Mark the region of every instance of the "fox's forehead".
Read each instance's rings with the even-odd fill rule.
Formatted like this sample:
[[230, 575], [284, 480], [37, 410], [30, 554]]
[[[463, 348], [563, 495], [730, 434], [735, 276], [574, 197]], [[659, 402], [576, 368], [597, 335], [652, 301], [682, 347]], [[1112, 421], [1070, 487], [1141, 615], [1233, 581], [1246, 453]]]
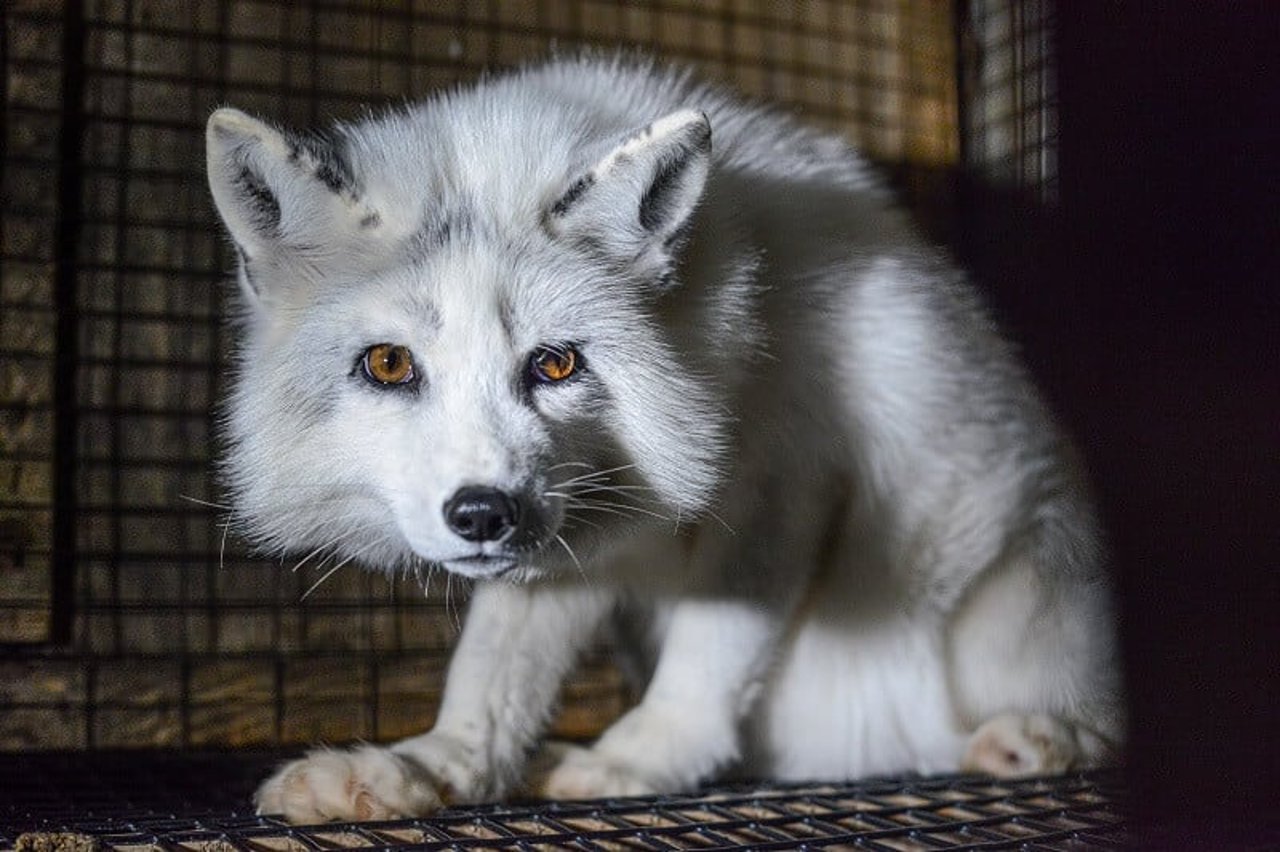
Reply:
[[571, 275], [561, 259], [507, 241], [455, 234], [426, 252], [414, 253], [367, 276], [357, 273], [331, 285], [328, 297], [334, 307], [351, 316], [366, 335], [379, 328], [415, 341], [478, 336], [478, 331], [500, 330], [504, 339], [517, 341], [551, 328], [571, 326], [584, 311], [574, 303], [588, 295], [582, 289], [561, 286]]
[[420, 234], [426, 245], [461, 229], [505, 222], [531, 223], [564, 188], [566, 180], [587, 165], [594, 147], [584, 131], [547, 103], [541, 111], [508, 108], [504, 117], [492, 115], [482, 104], [431, 103], [410, 111], [346, 128], [347, 144], [352, 166], [369, 196], [400, 230]]

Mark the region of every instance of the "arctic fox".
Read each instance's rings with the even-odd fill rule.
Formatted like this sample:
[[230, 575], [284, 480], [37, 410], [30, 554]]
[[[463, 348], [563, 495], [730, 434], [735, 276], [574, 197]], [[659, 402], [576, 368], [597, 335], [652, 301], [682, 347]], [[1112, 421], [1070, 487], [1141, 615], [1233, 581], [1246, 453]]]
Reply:
[[[237, 250], [242, 307], [224, 467], [240, 528], [268, 550], [322, 549], [392, 573], [442, 569], [477, 581], [433, 730], [391, 745], [317, 751], [281, 767], [257, 792], [258, 808], [298, 821], [405, 816], [517, 792], [576, 798], [683, 791], [730, 772], [755, 778], [812, 779], [971, 769], [1005, 776], [1098, 765], [1121, 745], [1124, 721], [1111, 606], [1094, 512], [1071, 449], [962, 274], [920, 239], [868, 167], [844, 142], [644, 60], [584, 57], [553, 60], [318, 134], [292, 134], [228, 108], [209, 118], [206, 155], [213, 198]], [[535, 755], [564, 677], [605, 623], [618, 627], [618, 650], [642, 662], [643, 698], [590, 747], [563, 746]]]

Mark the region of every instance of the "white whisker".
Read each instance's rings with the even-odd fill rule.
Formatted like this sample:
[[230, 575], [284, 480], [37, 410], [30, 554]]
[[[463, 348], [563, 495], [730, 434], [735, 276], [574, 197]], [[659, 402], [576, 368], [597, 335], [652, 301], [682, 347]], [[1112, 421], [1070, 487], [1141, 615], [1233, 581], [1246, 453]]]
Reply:
[[717, 522], [730, 534], [736, 536], [737, 534], [735, 529], [719, 515], [710, 509], [706, 510], [707, 515]]
[[589, 484], [581, 488], [575, 490], [575, 494], [585, 494], [599, 492], [610, 492], [622, 494], [639, 491], [650, 492], [654, 492], [657, 490], [649, 486], [633, 485], [618, 485], [596, 484]]
[[325, 582], [332, 577], [335, 573], [354, 559], [354, 555], [346, 558], [338, 562], [331, 568], [305, 592], [299, 600], [304, 601]]
[[453, 573], [445, 569], [445, 575], [446, 579], [445, 604], [446, 617], [449, 617], [456, 632], [461, 632], [461, 622], [459, 613], [457, 609], [451, 606], [451, 592]]
[[189, 495], [179, 494], [178, 499], [197, 505], [217, 509], [229, 512], [233, 510], [232, 506], [213, 502], [194, 497]]
[[[603, 529], [600, 524], [577, 515], [570, 511], [566, 511], [564, 516], [567, 521], [580, 522], [597, 529]], [[570, 525], [566, 523], [563, 527], [570, 528]]]
[[559, 486], [573, 485], [595, 479], [599, 479], [607, 476], [634, 468], [635, 464], [626, 464], [581, 475], [561, 482]]
[[593, 467], [589, 463], [580, 461], [567, 461], [565, 462], [558, 463], [547, 468], [548, 472], [560, 469], [566, 467], [576, 467], [589, 468]]
[[643, 515], [666, 521], [677, 520], [670, 516], [638, 506], [593, 498], [588, 500], [574, 497], [573, 508], [595, 511], [613, 510], [616, 514], [625, 515], [629, 513]]
[[575, 565], [579, 573], [585, 581], [590, 582], [584, 569], [579, 559], [562, 535], [556, 534], [554, 538], [563, 548], [569, 556]]
[[226, 548], [231, 522], [229, 518], [222, 525], [222, 530], [220, 538], [219, 557], [219, 570], [225, 569], [225, 556]]

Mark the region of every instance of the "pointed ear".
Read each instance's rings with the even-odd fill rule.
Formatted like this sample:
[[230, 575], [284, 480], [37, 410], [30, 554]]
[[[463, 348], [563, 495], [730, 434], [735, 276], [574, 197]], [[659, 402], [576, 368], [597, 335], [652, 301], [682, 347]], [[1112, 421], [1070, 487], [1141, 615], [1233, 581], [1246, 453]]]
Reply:
[[206, 127], [208, 181], [218, 211], [246, 263], [289, 251], [314, 255], [334, 251], [344, 237], [378, 223], [377, 212], [361, 205], [347, 166], [335, 144], [316, 137], [294, 138], [238, 110], [223, 107], [212, 114]]
[[683, 110], [661, 118], [626, 140], [570, 185], [550, 209], [548, 217], [549, 228], [556, 237], [588, 240], [645, 278], [664, 283], [668, 281], [692, 215], [703, 194], [710, 167], [711, 131], [706, 115], [696, 110]]
[[289, 146], [283, 135], [275, 129], [235, 109], [223, 108], [214, 112], [208, 121], [206, 131], [207, 170], [210, 189], [218, 211], [232, 238], [244, 255], [255, 258], [267, 254], [280, 238], [282, 213], [280, 199], [282, 187], [288, 182]]

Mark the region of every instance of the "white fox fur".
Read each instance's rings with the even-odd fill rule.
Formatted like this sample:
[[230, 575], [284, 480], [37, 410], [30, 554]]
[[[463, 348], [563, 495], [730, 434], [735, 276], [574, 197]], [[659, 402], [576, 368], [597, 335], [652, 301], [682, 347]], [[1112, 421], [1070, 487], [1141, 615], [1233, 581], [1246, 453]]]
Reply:
[[[241, 528], [273, 551], [329, 551], [392, 572], [441, 567], [478, 581], [434, 729], [391, 746], [319, 751], [283, 767], [258, 791], [259, 808], [301, 821], [423, 814], [447, 802], [497, 798], [530, 784], [546, 796], [583, 797], [686, 790], [728, 772], [781, 780], [978, 769], [1007, 775], [1097, 765], [1119, 746], [1124, 732], [1117, 655], [1098, 530], [1076, 459], [961, 273], [919, 238], [861, 159], [841, 142], [677, 73], [638, 60], [559, 59], [318, 135], [296, 136], [227, 108], [208, 121], [208, 169], [214, 200], [240, 254], [241, 328], [224, 466]], [[559, 748], [529, 771], [564, 676], [607, 621], [647, 679], [642, 700], [589, 748]], [[381, 343], [412, 357], [412, 380], [380, 385], [362, 360]], [[529, 377], [544, 347], [575, 354], [577, 371], [561, 382]], [[480, 503], [452, 503], [466, 489], [485, 489]]]

